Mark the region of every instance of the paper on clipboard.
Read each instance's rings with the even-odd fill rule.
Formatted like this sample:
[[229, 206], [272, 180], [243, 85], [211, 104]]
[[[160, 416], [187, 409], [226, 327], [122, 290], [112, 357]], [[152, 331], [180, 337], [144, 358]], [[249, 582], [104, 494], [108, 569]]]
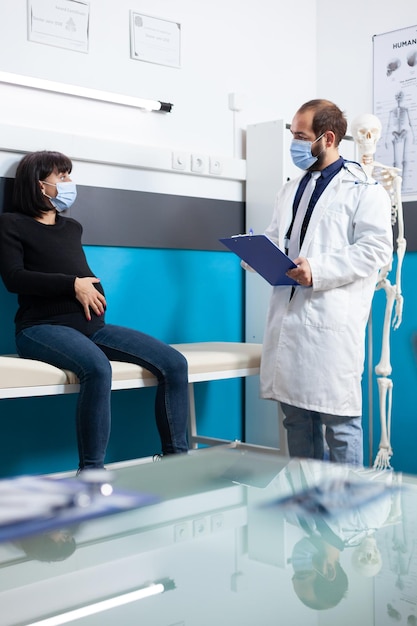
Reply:
[[58, 479], [40, 476], [19, 476], [0, 481], [0, 543], [13, 541], [26, 536], [50, 532], [58, 529], [67, 528], [88, 520], [155, 504], [161, 499], [153, 494], [113, 489], [105, 496], [95, 483], [90, 483], [80, 478], [66, 479]]
[[263, 234], [259, 235], [255, 235], [247, 234], [218, 239], [222, 243], [249, 265], [266, 280], [273, 286], [284, 285], [297, 285], [296, 281], [286, 276], [286, 272], [291, 269], [298, 267], [293, 262], [270, 238]]

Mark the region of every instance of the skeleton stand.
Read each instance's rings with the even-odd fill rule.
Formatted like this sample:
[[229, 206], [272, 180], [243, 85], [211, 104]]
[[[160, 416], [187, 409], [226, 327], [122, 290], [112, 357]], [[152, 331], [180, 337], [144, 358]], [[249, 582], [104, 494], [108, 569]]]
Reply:
[[[377, 377], [381, 431], [379, 449], [374, 462], [374, 469], [386, 469], [391, 468], [390, 460], [393, 453], [391, 445], [391, 422], [393, 382], [389, 377], [392, 371], [390, 359], [390, 336], [391, 326], [395, 331], [400, 325], [402, 320], [403, 300], [401, 289], [401, 271], [406, 248], [406, 241], [404, 237], [404, 229], [403, 212], [401, 198], [401, 191], [402, 179], [397, 168], [389, 167], [373, 162], [371, 176], [382, 184], [387, 191], [391, 199], [392, 213], [392, 224], [398, 223], [397, 252], [397, 264], [395, 280], [395, 284], [391, 283], [388, 276], [392, 268], [392, 261], [380, 271], [379, 279], [375, 290], [384, 289], [386, 296], [386, 304], [384, 320], [380, 362], [375, 367], [375, 373]], [[393, 317], [394, 302], [395, 304], [395, 312]]]

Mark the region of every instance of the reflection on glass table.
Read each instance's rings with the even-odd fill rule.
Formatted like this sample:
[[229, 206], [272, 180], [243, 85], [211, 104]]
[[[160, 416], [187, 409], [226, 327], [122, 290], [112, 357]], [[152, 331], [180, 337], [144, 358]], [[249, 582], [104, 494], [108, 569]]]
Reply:
[[287, 459], [256, 447], [237, 444], [195, 451], [187, 455], [152, 463], [139, 463], [114, 470], [114, 489], [154, 494], [160, 501], [141, 508], [83, 522], [68, 528], [0, 543], [0, 601], [2, 626], [75, 624], [79, 626], [210, 626], [300, 625], [379, 626], [394, 624], [417, 625], [417, 530], [415, 520], [417, 505], [417, 479], [384, 471], [362, 470], [306, 460]]

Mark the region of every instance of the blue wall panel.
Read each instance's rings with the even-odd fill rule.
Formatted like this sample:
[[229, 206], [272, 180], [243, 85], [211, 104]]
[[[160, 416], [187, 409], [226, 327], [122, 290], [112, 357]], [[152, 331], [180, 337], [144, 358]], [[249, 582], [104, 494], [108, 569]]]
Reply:
[[243, 331], [242, 310], [243, 278], [237, 257], [226, 252], [95, 247], [87, 247], [86, 251], [90, 265], [98, 277], [102, 279], [108, 303], [106, 319], [109, 323], [116, 323], [137, 328], [170, 343], [219, 340], [241, 341]]
[[[237, 257], [227, 252], [100, 247], [86, 247], [87, 257], [96, 275], [102, 280], [108, 303], [107, 321], [137, 328], [171, 344], [202, 341], [241, 341], [243, 337], [243, 276]], [[24, 473], [52, 472], [76, 469], [77, 459], [74, 418], [77, 395], [59, 397], [1, 400], [0, 405], [2, 416], [2, 431], [0, 459], [0, 477]], [[153, 415], [155, 388], [114, 392], [112, 396], [113, 424], [107, 458], [108, 462], [149, 455], [161, 451]], [[231, 439], [241, 438], [242, 416], [242, 381], [231, 380], [196, 384], [196, 404], [202, 427], [201, 432]], [[15, 352], [13, 336], [13, 318], [16, 307], [16, 297], [6, 292], [0, 283], [0, 303], [2, 326], [0, 338], [0, 354]]]

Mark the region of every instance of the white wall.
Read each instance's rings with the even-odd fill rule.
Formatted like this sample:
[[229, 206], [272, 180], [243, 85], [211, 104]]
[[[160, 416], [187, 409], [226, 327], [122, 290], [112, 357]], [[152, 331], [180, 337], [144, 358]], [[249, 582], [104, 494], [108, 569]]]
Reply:
[[[289, 121], [298, 105], [311, 97], [322, 96], [334, 100], [345, 110], [350, 120], [358, 114], [372, 109], [372, 35], [416, 24], [414, 5], [407, 0], [397, 0], [394, 6], [386, 0], [352, 0], [348, 5], [332, 0], [300, 0], [296, 3], [244, 0], [213, 0], [207, 3], [190, 0], [91, 0], [90, 53], [86, 55], [27, 41], [26, 0], [0, 4], [0, 70], [26, 73], [63, 82], [75, 82], [92, 87], [117, 91], [128, 91], [138, 96], [173, 102], [174, 108], [171, 114], [146, 113], [119, 106], [56, 95], [0, 84], [0, 120], [4, 123], [42, 129], [45, 145], [53, 130], [155, 146], [180, 148], [228, 156], [244, 157], [244, 140], [240, 131], [248, 124], [278, 119]], [[182, 27], [182, 68], [176, 69], [131, 60], [129, 52], [128, 13], [131, 9], [161, 18], [180, 22]], [[228, 109], [228, 94], [233, 92], [244, 95], [244, 110], [235, 114]], [[103, 69], [99, 81], [91, 70], [98, 62]]]
[[[298, 0], [295, 13], [294, 4], [267, 0], [212, 0], [208, 2], [186, 0], [91, 0], [91, 37], [89, 55], [27, 41], [26, 22], [26, 0], [16, 0], [12, 3], [2, 2], [0, 6], [0, 70], [30, 75], [112, 91], [129, 91], [137, 96], [172, 102], [175, 109], [169, 114], [144, 113], [129, 108], [0, 84], [0, 119], [3, 124], [20, 125], [42, 129], [44, 143], [49, 145], [52, 131], [59, 131], [155, 146], [180, 148], [228, 156], [243, 156], [244, 145], [240, 130], [250, 123], [279, 118], [289, 119], [299, 103], [315, 95], [316, 75], [316, 3], [309, 0]], [[165, 19], [180, 22], [182, 27], [182, 68], [178, 69], [130, 60], [128, 22], [130, 9]], [[243, 94], [245, 104], [242, 112], [234, 114], [228, 109], [228, 93]], [[93, 69], [98, 64], [101, 69], [99, 82]]]

